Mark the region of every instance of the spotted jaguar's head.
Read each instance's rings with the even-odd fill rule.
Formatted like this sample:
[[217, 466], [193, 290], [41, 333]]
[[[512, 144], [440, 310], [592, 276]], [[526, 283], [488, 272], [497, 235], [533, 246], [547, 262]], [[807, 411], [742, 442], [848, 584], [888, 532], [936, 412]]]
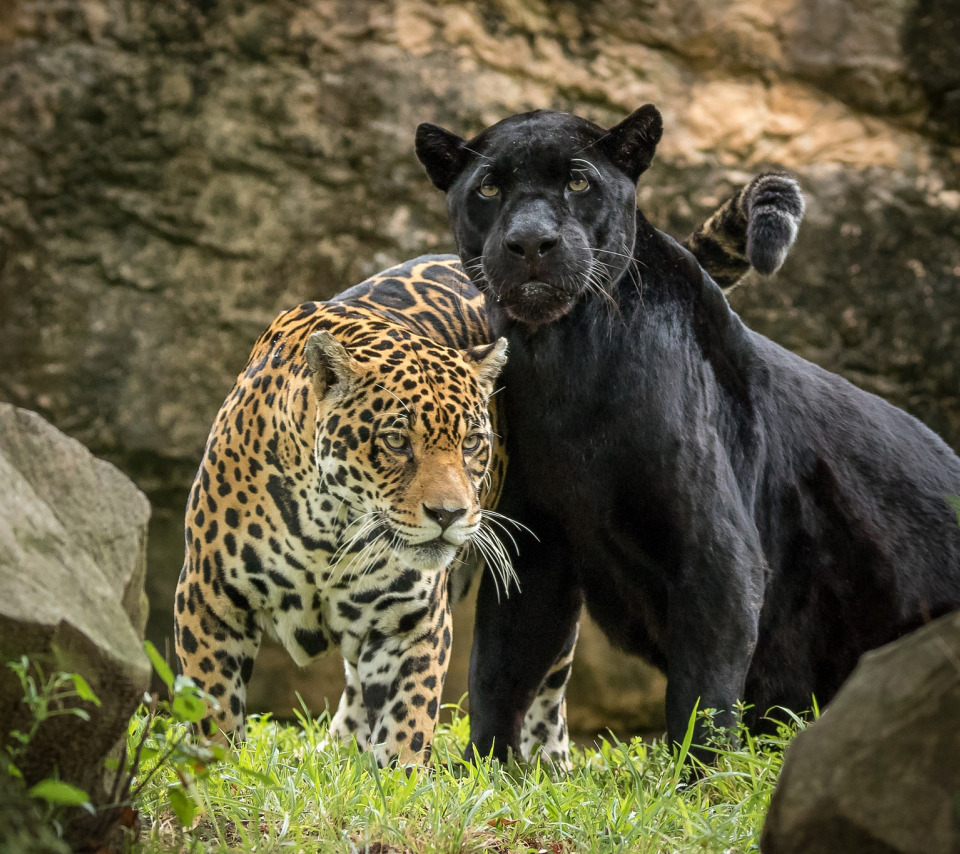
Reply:
[[315, 456], [323, 491], [329, 496], [343, 524], [336, 560], [352, 566], [351, 572], [370, 571], [394, 554], [410, 567], [430, 572], [444, 568], [468, 542], [482, 551], [500, 546], [484, 523], [481, 505], [491, 459], [493, 437], [487, 404], [506, 357], [506, 340], [464, 351], [447, 348], [389, 322], [367, 320], [312, 334], [304, 349], [318, 402]]
[[567, 113], [544, 110], [513, 116], [490, 127], [469, 141], [432, 124], [422, 123], [417, 130], [417, 154], [435, 185], [447, 194], [447, 205], [458, 251], [468, 273], [486, 295], [493, 311], [503, 311], [509, 318], [533, 326], [552, 322], [565, 315], [587, 292], [604, 289], [621, 276], [631, 262], [635, 237], [637, 179], [649, 166], [662, 131], [661, 114], [649, 104], [609, 130]]

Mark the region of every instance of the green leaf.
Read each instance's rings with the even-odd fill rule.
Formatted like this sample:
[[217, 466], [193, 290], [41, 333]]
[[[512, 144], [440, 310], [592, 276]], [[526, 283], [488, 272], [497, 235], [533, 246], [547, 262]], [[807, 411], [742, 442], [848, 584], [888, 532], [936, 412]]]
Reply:
[[946, 500], [957, 513], [958, 517], [958, 524], [960, 524], [960, 496], [954, 495], [948, 495]]
[[172, 670], [153, 644], [149, 641], [144, 641], [144, 649], [154, 669], [169, 690], [173, 691], [174, 679], [174, 674]]
[[183, 827], [190, 827], [197, 812], [197, 808], [195, 803], [188, 793], [181, 788], [172, 788], [168, 790], [168, 795], [171, 807]]
[[91, 702], [98, 707], [102, 705], [100, 700], [83, 676], [77, 673], [69, 674], [76, 692], [80, 699]]
[[41, 799], [49, 803], [63, 806], [92, 807], [89, 797], [84, 790], [65, 782], [48, 778], [40, 781], [28, 790], [28, 795], [35, 798]]
[[174, 697], [171, 707], [171, 712], [175, 719], [188, 722], [195, 723], [200, 722], [206, 714], [206, 704], [197, 697], [186, 694], [179, 694]]
[[145, 765], [158, 756], [160, 752], [157, 748], [146, 745], [141, 748], [141, 765]]

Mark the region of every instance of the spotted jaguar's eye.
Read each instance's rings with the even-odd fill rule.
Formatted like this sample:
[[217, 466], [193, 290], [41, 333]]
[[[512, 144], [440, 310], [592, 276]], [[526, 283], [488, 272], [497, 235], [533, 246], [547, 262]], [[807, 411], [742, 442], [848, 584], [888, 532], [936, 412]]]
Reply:
[[472, 454], [477, 452], [482, 446], [484, 439], [484, 434], [478, 432], [469, 434], [463, 439], [462, 448], [464, 454]]
[[582, 175], [575, 174], [571, 176], [567, 186], [570, 190], [576, 193], [583, 192], [588, 189], [590, 185], [588, 180]]
[[406, 433], [398, 430], [381, 433], [381, 440], [385, 447], [394, 452], [405, 452], [409, 450], [410, 444], [409, 438]]
[[494, 184], [485, 181], [479, 186], [478, 191], [480, 195], [486, 198], [494, 198], [498, 196], [500, 192], [500, 188]]

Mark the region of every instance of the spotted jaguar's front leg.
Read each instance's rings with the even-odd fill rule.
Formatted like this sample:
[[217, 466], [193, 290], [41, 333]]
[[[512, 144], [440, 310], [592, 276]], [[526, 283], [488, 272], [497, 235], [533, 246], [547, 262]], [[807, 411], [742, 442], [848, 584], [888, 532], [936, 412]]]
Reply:
[[344, 665], [346, 685], [329, 728], [329, 736], [343, 742], [355, 738], [360, 749], [365, 750], [370, 744], [370, 728], [363, 702], [360, 678], [356, 668], [349, 662], [345, 660]]
[[538, 755], [547, 759], [556, 767], [565, 770], [570, 770], [569, 735], [567, 723], [565, 694], [571, 671], [579, 629], [578, 622], [565, 646], [550, 669], [524, 719], [521, 736], [521, 752], [524, 759], [529, 760], [535, 759]]
[[357, 665], [362, 701], [370, 734], [370, 745], [380, 767], [397, 762], [403, 765], [427, 764], [430, 759], [435, 729], [438, 721], [441, 694], [448, 666], [452, 635], [452, 624], [445, 583], [438, 585], [426, 614], [412, 629], [401, 634], [371, 632], [363, 644]]
[[256, 621], [248, 618], [251, 614], [235, 607], [224, 592], [215, 583], [209, 584], [199, 566], [206, 563], [190, 552], [180, 576], [175, 603], [174, 626], [175, 647], [180, 673], [193, 679], [197, 686], [216, 699], [218, 708], [210, 708], [202, 726], [204, 732], [222, 742], [243, 742], [245, 735], [246, 699], [247, 684], [252, 675], [255, 658], [259, 649], [262, 631]]

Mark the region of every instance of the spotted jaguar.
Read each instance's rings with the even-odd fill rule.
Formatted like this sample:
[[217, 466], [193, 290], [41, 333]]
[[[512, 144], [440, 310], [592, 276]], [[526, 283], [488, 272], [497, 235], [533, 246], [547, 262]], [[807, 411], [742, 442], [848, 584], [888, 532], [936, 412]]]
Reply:
[[[180, 669], [218, 701], [209, 718], [229, 738], [243, 739], [247, 687], [264, 631], [276, 637], [300, 666], [334, 648], [343, 655], [347, 685], [331, 723], [331, 736], [356, 739], [362, 748], [372, 749], [379, 764], [428, 762], [452, 643], [450, 609], [483, 564], [504, 597], [515, 584], [508, 552], [510, 522], [495, 512], [506, 469], [505, 426], [494, 388], [506, 355], [506, 342], [492, 338], [483, 299], [455, 256], [423, 256], [383, 272], [325, 302], [308, 302], [278, 316], [260, 338], [214, 422], [188, 503], [185, 524], [186, 553], [175, 600], [175, 643]], [[732, 283], [749, 268], [750, 205], [767, 179], [762, 176], [740, 191], [687, 241], [724, 283]], [[564, 766], [569, 752], [564, 696], [576, 639], [575, 633], [549, 669], [523, 722], [522, 753], [528, 758], [537, 750]]]

